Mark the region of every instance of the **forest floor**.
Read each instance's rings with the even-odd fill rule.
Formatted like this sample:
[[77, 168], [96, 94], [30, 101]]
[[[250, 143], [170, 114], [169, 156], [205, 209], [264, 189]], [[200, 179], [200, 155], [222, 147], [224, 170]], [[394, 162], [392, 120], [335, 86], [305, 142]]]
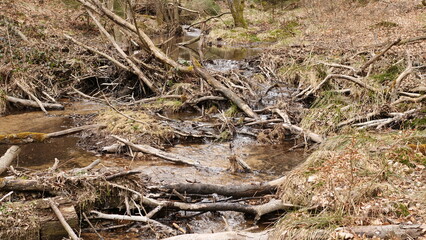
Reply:
[[[272, 239], [326, 239], [339, 231], [352, 234], [351, 230], [345, 230], [340, 227], [379, 225], [425, 224], [426, 220], [426, 128], [424, 99], [426, 88], [426, 11], [420, 0], [372, 1], [293, 1], [273, 9], [257, 4], [248, 4], [245, 14], [249, 25], [247, 29], [231, 27], [233, 19], [228, 14], [207, 23], [208, 34], [206, 42], [226, 48], [261, 48], [261, 54], [246, 60], [248, 65], [255, 61], [261, 68], [249, 79], [257, 86], [267, 83], [272, 88], [288, 87], [290, 97], [280, 99], [274, 106], [287, 111], [293, 123], [326, 139], [320, 144], [304, 144], [311, 154], [307, 160], [287, 175], [277, 193], [283, 202], [303, 207], [299, 210], [284, 215], [276, 224]], [[87, 44], [118, 58], [118, 55], [102, 37], [79, 5], [69, 0], [52, 0], [42, 4], [35, 0], [0, 2], [0, 86], [0, 97], [13, 93], [20, 98], [26, 95], [22, 88], [39, 93], [42, 100], [82, 98], [73, 88], [79, 89], [98, 100], [122, 98], [108, 105], [143, 96], [143, 89], [134, 81], [134, 77], [65, 38], [63, 34], [68, 34]], [[167, 77], [171, 80], [165, 84], [169, 95], [178, 95], [176, 99], [163, 99], [131, 107], [101, 111], [97, 116], [80, 119], [78, 123], [106, 123], [106, 129], [89, 135], [81, 144], [95, 151], [117, 141], [106, 138], [113, 133], [142, 144], [150, 144], [159, 148], [187, 139], [175, 132], [184, 125], [165, 124], [154, 114], [184, 112], [193, 105], [186, 98], [197, 92], [198, 78], [177, 76], [169, 72]], [[238, 128], [243, 115], [234, 105], [220, 102], [205, 105], [207, 114], [193, 122], [210, 121], [214, 127], [190, 133], [194, 135], [213, 133], [223, 140], [232, 138], [232, 128], [217, 128], [217, 122], [211, 120], [214, 114], [226, 114]], [[259, 142], [274, 144], [288, 138], [289, 132], [279, 127], [252, 130]], [[246, 90], [239, 92], [250, 105], [259, 108], [254, 98]], [[0, 100], [0, 114], [14, 111], [10, 104]], [[154, 34], [158, 28], [151, 17], [144, 20]], [[298, 143], [308, 143], [306, 135], [300, 134]], [[383, 52], [383, 56], [367, 65], [368, 61]], [[106, 97], [97, 91], [101, 84]], [[105, 22], [105, 26], [113, 31], [114, 27]], [[129, 117], [143, 122], [129, 121]], [[253, 88], [256, 93], [265, 90]]]

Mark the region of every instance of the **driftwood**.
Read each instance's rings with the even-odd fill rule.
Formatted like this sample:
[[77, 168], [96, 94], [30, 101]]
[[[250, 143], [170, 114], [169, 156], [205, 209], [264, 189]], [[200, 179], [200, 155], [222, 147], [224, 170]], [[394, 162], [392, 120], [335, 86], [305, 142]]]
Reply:
[[82, 168], [76, 168], [71, 170], [70, 172], [76, 174], [80, 173], [84, 173], [91, 170], [92, 169], [98, 165], [102, 161], [99, 159], [97, 159], [87, 166]]
[[344, 234], [348, 236], [355, 234], [361, 237], [371, 238], [388, 239], [416, 239], [422, 236], [425, 236], [426, 230], [426, 225], [414, 224], [402, 224], [400, 225], [393, 225], [371, 226], [359, 226], [340, 228], [336, 230], [338, 236]]
[[0, 179], [0, 190], [5, 191], [31, 191], [50, 192], [52, 189], [49, 187], [45, 186], [40, 182], [36, 180], [15, 179], [6, 179], [2, 178], [4, 179]]
[[20, 151], [20, 147], [18, 146], [11, 146], [6, 152], [0, 159], [0, 174], [2, 174], [10, 165], [15, 158], [19, 155]]
[[211, 194], [215, 193], [219, 195], [238, 197], [250, 197], [257, 196], [274, 193], [276, 189], [285, 179], [284, 177], [271, 181], [262, 183], [258, 183], [239, 185], [223, 185], [215, 184], [193, 183], [181, 183], [164, 185], [159, 188], [171, 190], [175, 189], [177, 191], [182, 193], [193, 194]]
[[42, 142], [47, 139], [55, 137], [58, 137], [82, 131], [93, 128], [103, 128], [107, 126], [100, 124], [96, 124], [94, 125], [89, 125], [72, 128], [56, 132], [45, 134], [46, 133], [24, 132], [12, 134], [0, 135], [0, 144], [22, 144], [34, 142]]
[[48, 115], [48, 113], [44, 106], [43, 107], [43, 103], [32, 93], [23, 85], [21, 83], [17, 82], [17, 85], [28, 95], [34, 100], [43, 112], [47, 115]]
[[236, 203], [219, 202], [209, 203], [188, 203], [169, 201], [161, 201], [141, 196], [142, 202], [147, 205], [153, 207], [162, 206], [167, 208], [178, 209], [184, 211], [194, 211], [198, 212], [209, 211], [231, 211], [240, 212], [248, 214], [254, 215], [256, 221], [260, 219], [263, 215], [277, 211], [281, 210], [286, 211], [299, 208], [301, 207], [296, 205], [290, 204], [286, 204], [281, 201], [283, 200], [272, 199], [267, 203], [259, 205], [252, 205]]
[[138, 145], [134, 144], [131, 142], [121, 138], [117, 136], [112, 136], [112, 137], [125, 144], [144, 153], [151, 154], [158, 157], [165, 159], [165, 160], [177, 163], [181, 163], [193, 166], [200, 166], [196, 162], [191, 159], [171, 153], [166, 152], [155, 148], [148, 145]]
[[270, 231], [266, 231], [254, 233], [241, 231], [231, 231], [227, 232], [223, 232], [215, 233], [207, 234], [209, 233], [203, 234], [186, 234], [172, 237], [163, 239], [164, 240], [268, 240], [270, 235]]
[[192, 58], [194, 68], [197, 74], [208, 82], [210, 85], [223, 94], [234, 103], [243, 111], [249, 116], [253, 118], [258, 119], [259, 118], [257, 114], [245, 103], [243, 99], [242, 99], [236, 94], [230, 90], [217, 80], [205, 69], [201, 66], [199, 62]]
[[170, 227], [167, 226], [157, 221], [151, 219], [145, 216], [130, 216], [114, 214], [106, 214], [96, 211], [91, 211], [95, 218], [99, 218], [113, 220], [138, 221], [142, 222], [147, 223], [160, 228], [164, 230], [169, 234], [171, 234], [176, 235], [176, 231]]
[[362, 129], [371, 127], [375, 127], [378, 129], [380, 129], [387, 125], [392, 124], [390, 123], [395, 123], [399, 122], [405, 118], [406, 118], [418, 112], [421, 109], [412, 109], [402, 113], [390, 113], [388, 114], [392, 117], [381, 119], [373, 120], [361, 123], [354, 124], [351, 126], [358, 127], [358, 129]]
[[67, 222], [63, 215], [56, 204], [52, 199], [49, 199], [49, 202], [50, 206], [56, 215], [59, 220], [61, 224], [67, 232], [71, 239], [74, 240], [78, 240], [80, 239], [75, 233]]
[[[16, 103], [20, 104], [24, 106], [35, 108], [39, 108], [40, 106], [37, 102], [32, 100], [22, 99], [6, 95], [5, 98], [8, 102]], [[44, 103], [42, 103], [42, 106], [46, 109], [56, 109], [60, 110], [64, 109], [64, 106], [60, 104]]]
[[302, 134], [314, 142], [319, 143], [321, 143], [325, 140], [321, 136], [308, 130], [306, 130], [302, 128], [295, 125], [289, 124], [285, 124], [285, 123], [281, 125], [286, 129], [289, 130], [294, 133], [298, 134]]

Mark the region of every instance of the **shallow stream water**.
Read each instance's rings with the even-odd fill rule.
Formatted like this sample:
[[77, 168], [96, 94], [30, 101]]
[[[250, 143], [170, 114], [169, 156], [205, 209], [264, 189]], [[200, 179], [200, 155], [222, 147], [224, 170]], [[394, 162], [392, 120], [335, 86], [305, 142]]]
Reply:
[[[153, 182], [160, 183], [199, 182], [203, 183], [232, 184], [243, 184], [253, 182], [263, 182], [278, 178], [295, 167], [305, 159], [303, 151], [288, 151], [293, 146], [292, 142], [276, 145], [266, 145], [258, 144], [253, 138], [243, 135], [239, 135], [232, 141], [233, 147], [232, 152], [228, 143], [211, 141], [195, 144], [184, 143], [168, 148], [167, 151], [188, 157], [197, 161], [203, 166], [208, 167], [207, 171], [201, 171], [194, 168], [171, 163], [155, 157], [149, 158], [137, 158], [133, 160], [128, 157], [116, 154], [105, 154], [97, 152], [86, 151], [78, 145], [79, 139], [87, 137], [82, 133], [50, 139], [45, 142], [22, 145], [22, 150], [18, 160], [12, 166], [37, 170], [48, 169], [54, 162], [55, 157], [60, 161], [59, 168], [63, 170], [86, 166], [95, 160], [100, 159], [103, 166], [118, 166], [141, 170], [150, 177]], [[74, 127], [75, 119], [89, 115], [96, 114], [107, 107], [90, 101], [68, 103], [64, 111], [50, 111], [48, 117], [41, 111], [27, 112], [15, 112], [10, 115], [0, 118], [0, 134], [7, 134], [21, 132], [34, 132], [49, 133]], [[243, 213], [225, 212], [220, 215], [213, 213], [206, 213], [191, 219], [188, 223], [193, 232], [202, 233], [224, 231], [226, 227], [222, 217], [226, 218], [230, 227], [235, 230], [240, 230], [252, 227], [252, 222], [245, 219]], [[208, 68], [220, 71], [225, 71], [237, 68], [241, 60], [259, 53], [261, 49], [210, 46], [204, 50], [204, 58], [210, 60], [206, 63]], [[228, 157], [234, 154], [254, 169], [254, 173], [230, 173]], [[124, 234], [116, 232], [103, 234], [106, 239], [141, 239], [137, 229], [133, 230]], [[169, 55], [175, 55], [175, 59], [188, 60], [190, 51], [179, 48], [170, 48]], [[270, 95], [273, 99], [263, 99], [265, 106], [270, 104], [282, 95]], [[6, 151], [8, 146], [0, 144], [0, 156]], [[96, 235], [84, 234], [85, 239], [97, 239]], [[179, 42], [195, 36], [189, 34], [183, 39], [177, 39]], [[189, 47], [196, 48], [195, 44]]]
[[[22, 149], [19, 159], [12, 165], [16, 167], [27, 168], [35, 170], [46, 170], [54, 163], [56, 157], [60, 162], [59, 166], [61, 170], [87, 166], [96, 159], [101, 159], [102, 165], [128, 167], [141, 170], [150, 177], [153, 182], [162, 183], [196, 182], [224, 184], [239, 184], [268, 181], [279, 177], [299, 164], [304, 158], [303, 151], [288, 151], [293, 145], [289, 143], [278, 145], [261, 145], [251, 138], [246, 136], [237, 136], [233, 141], [233, 153], [229, 147], [229, 143], [213, 142], [208, 142], [197, 144], [181, 144], [170, 147], [167, 151], [186, 156], [198, 161], [204, 166], [209, 167], [209, 171], [201, 171], [191, 167], [170, 163], [154, 157], [149, 160], [132, 160], [128, 157], [121, 156], [117, 154], [105, 154], [87, 151], [78, 146], [79, 139], [85, 137], [82, 133], [50, 139], [42, 143], [33, 143], [22, 145]], [[105, 108], [105, 106], [90, 102], [76, 102], [66, 107], [64, 111], [51, 111], [49, 117], [41, 112], [19, 112], [0, 118], [0, 134], [7, 134], [27, 131], [49, 133], [73, 127], [73, 119], [83, 115], [94, 114]], [[209, 213], [198, 216], [188, 223], [194, 232], [208, 232], [225, 230], [225, 224], [220, 216]], [[228, 157], [234, 154], [245, 161], [254, 169], [254, 173], [232, 173], [228, 170], [229, 166]], [[243, 214], [229, 212], [224, 214], [230, 224], [235, 230], [249, 228], [252, 222], [246, 221]], [[8, 146], [0, 144], [0, 155], [6, 151]]]

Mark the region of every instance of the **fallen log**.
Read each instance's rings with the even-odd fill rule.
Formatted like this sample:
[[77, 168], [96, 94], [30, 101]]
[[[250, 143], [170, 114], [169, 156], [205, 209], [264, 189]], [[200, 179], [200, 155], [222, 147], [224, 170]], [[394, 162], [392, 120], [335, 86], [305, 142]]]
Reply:
[[61, 224], [67, 232], [69, 236], [72, 240], [78, 240], [80, 239], [75, 233], [67, 222], [57, 205], [52, 199], [49, 199], [49, 202], [50, 206], [59, 220]]
[[416, 239], [426, 235], [426, 225], [414, 224], [402, 224], [400, 225], [392, 225], [370, 226], [359, 226], [340, 228], [336, 229], [338, 236], [344, 234], [347, 236], [351, 234], [354, 239], [353, 233], [361, 237], [371, 238], [388, 239]]
[[172, 237], [163, 239], [164, 240], [216, 240], [220, 239], [221, 240], [268, 240], [270, 235], [270, 231], [264, 231], [255, 233], [240, 231], [228, 231], [230, 232], [226, 232], [199, 234], [185, 234]]
[[286, 204], [281, 201], [283, 200], [272, 199], [267, 203], [259, 205], [254, 205], [235, 203], [220, 202], [208, 203], [187, 203], [171, 201], [161, 201], [141, 196], [140, 195], [142, 203], [152, 207], [162, 206], [167, 208], [176, 209], [184, 211], [193, 211], [197, 212], [212, 211], [231, 211], [240, 212], [253, 215], [255, 216], [255, 221], [259, 220], [263, 215], [277, 211], [281, 210], [283, 211], [287, 211], [300, 208], [301, 207], [296, 205], [290, 204]]
[[285, 124], [285, 123], [281, 125], [284, 127], [284, 128], [296, 133], [300, 134], [304, 134], [306, 137], [310, 139], [314, 142], [319, 143], [321, 143], [325, 140], [321, 136], [308, 130], [306, 130], [302, 128], [295, 125], [289, 124]]
[[258, 115], [245, 103], [243, 99], [242, 99], [236, 94], [230, 90], [225, 86], [213, 77], [207, 70], [203, 68], [199, 62], [194, 58], [192, 58], [193, 63], [195, 72], [201, 77], [207, 81], [210, 85], [223, 94], [234, 103], [244, 112], [250, 117], [257, 119], [259, 119]]
[[222, 185], [216, 184], [194, 183], [181, 183], [164, 185], [159, 187], [160, 189], [175, 190], [182, 193], [193, 194], [211, 194], [215, 193], [219, 195], [227, 196], [240, 197], [250, 197], [257, 196], [274, 193], [276, 189], [285, 179], [285, 177], [284, 177], [271, 181], [262, 183], [258, 183], [239, 185]]
[[34, 142], [42, 142], [47, 139], [54, 137], [57, 137], [66, 135], [74, 133], [93, 128], [103, 128], [107, 126], [105, 125], [100, 124], [97, 124], [93, 125], [89, 125], [72, 128], [56, 132], [46, 134], [44, 133], [28, 132], [24, 132], [13, 134], [0, 135], [0, 144], [22, 144]]
[[[20, 104], [24, 106], [35, 108], [40, 108], [40, 106], [37, 102], [32, 100], [22, 99], [6, 95], [5, 98], [8, 102], [16, 103]], [[47, 109], [55, 109], [60, 110], [64, 109], [64, 106], [60, 104], [44, 103], [42, 103], [42, 106]]]
[[121, 138], [117, 136], [112, 136], [112, 137], [121, 142], [127, 145], [144, 153], [150, 154], [164, 159], [168, 161], [174, 162], [177, 163], [181, 163], [193, 166], [200, 166], [200, 165], [191, 159], [178, 155], [171, 153], [166, 152], [155, 148], [148, 145], [137, 145], [131, 142]]
[[45, 186], [40, 182], [36, 180], [15, 179], [8, 179], [0, 178], [0, 190], [3, 191], [34, 191], [47, 192], [51, 192], [52, 190], [49, 186]]
[[130, 216], [114, 214], [106, 214], [96, 211], [91, 211], [95, 218], [106, 219], [113, 220], [138, 221], [146, 223], [151, 224], [164, 230], [169, 234], [175, 235], [177, 234], [175, 230], [170, 227], [163, 224], [159, 222], [149, 218], [145, 216]]
[[20, 151], [20, 147], [18, 146], [11, 146], [6, 152], [0, 159], [0, 174], [2, 174], [10, 165], [15, 158], [19, 155]]
[[[9, 222], [10, 224], [7, 228], [3, 228], [0, 232], [0, 239], [14, 239], [18, 240], [23, 239], [32, 239], [36, 240], [43, 239], [61, 239], [68, 236], [68, 234], [63, 227], [52, 210], [49, 203], [49, 199], [37, 199], [37, 200], [18, 202], [12, 202], [3, 206], [7, 209], [4, 210], [8, 212], [8, 216], [4, 215], [0, 216], [0, 221], [3, 223]], [[72, 228], [78, 228], [78, 218], [72, 202], [66, 198], [54, 197], [54, 201], [58, 204], [58, 208], [65, 219]], [[9, 215], [9, 219], [14, 216], [22, 221], [14, 221], [10, 222], [7, 218]]]

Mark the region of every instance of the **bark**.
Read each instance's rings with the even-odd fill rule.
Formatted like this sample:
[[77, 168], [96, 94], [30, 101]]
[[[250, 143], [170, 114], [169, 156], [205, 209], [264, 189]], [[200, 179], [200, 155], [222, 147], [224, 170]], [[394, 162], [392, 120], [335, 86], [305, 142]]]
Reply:
[[253, 215], [255, 216], [255, 220], [259, 220], [263, 215], [277, 211], [281, 210], [286, 211], [296, 209], [301, 207], [291, 204], [286, 204], [281, 201], [283, 200], [272, 199], [267, 203], [259, 205], [252, 205], [236, 203], [219, 202], [209, 203], [188, 203], [169, 201], [158, 201], [150, 198], [142, 197], [142, 202], [147, 205], [153, 207], [162, 206], [168, 208], [174, 209], [178, 209], [184, 211], [194, 211], [198, 212], [209, 211], [231, 211], [240, 212]]
[[56, 203], [51, 199], [49, 199], [49, 202], [50, 206], [59, 220], [61, 224], [67, 232], [69, 236], [72, 240], [78, 240], [80, 239], [75, 233], [67, 222], [64, 216], [61, 212]]
[[106, 125], [95, 124], [93, 125], [89, 125], [78, 127], [73, 128], [60, 131], [47, 134], [43, 133], [28, 132], [24, 132], [12, 134], [0, 135], [0, 144], [22, 144], [34, 142], [42, 142], [47, 139], [49, 138], [62, 136], [82, 131], [93, 128], [104, 128], [105, 126]]
[[194, 68], [197, 74], [204, 79], [212, 86], [218, 91], [222, 93], [223, 94], [234, 103], [243, 111], [249, 116], [253, 118], [257, 119], [259, 118], [257, 114], [245, 103], [243, 99], [242, 99], [236, 94], [230, 90], [225, 86], [213, 77], [207, 70], [202, 67], [201, 67], [200, 63], [193, 58], [193, 60], [192, 58]]
[[224, 240], [267, 240], [269, 239], [270, 231], [264, 231], [256, 233], [247, 232], [241, 231], [231, 231], [229, 232], [223, 232], [207, 234], [186, 234], [172, 237], [164, 239], [162, 240], [219, 240], [217, 239]]
[[279, 186], [285, 181], [286, 177], [282, 177], [268, 182], [260, 183], [256, 183], [241, 185], [224, 185], [214, 184], [192, 183], [181, 183], [165, 185], [161, 186], [160, 188], [172, 190], [174, 189], [179, 192], [183, 193], [192, 194], [211, 194], [215, 193], [219, 195], [227, 196], [240, 197], [250, 197], [263, 195], [275, 192], [278, 186]]
[[95, 214], [95, 217], [98, 218], [113, 220], [128, 221], [138, 221], [151, 224], [160, 228], [164, 230], [169, 234], [171, 234], [176, 235], [176, 231], [170, 227], [167, 226], [157, 221], [151, 219], [145, 216], [130, 216], [114, 214], [106, 214], [96, 211], [91, 211], [92, 214]]
[[14, 159], [19, 155], [20, 151], [20, 147], [18, 146], [11, 146], [6, 152], [0, 159], [0, 174], [2, 174], [11, 164]]
[[52, 190], [51, 188], [43, 185], [43, 184], [36, 180], [13, 179], [12, 179], [0, 179], [0, 190], [3, 191], [32, 191], [49, 192]]
[[[40, 106], [36, 101], [23, 99], [18, 98], [9, 96], [5, 96], [5, 98], [8, 102], [17, 103], [27, 107], [37, 108], [41, 107]], [[60, 110], [64, 109], [64, 106], [60, 104], [42, 103], [42, 106], [47, 109], [56, 109]]]
[[247, 28], [247, 24], [244, 17], [244, 14], [245, 0], [227, 0], [227, 2], [234, 20], [234, 23], [235, 27], [240, 27]]

